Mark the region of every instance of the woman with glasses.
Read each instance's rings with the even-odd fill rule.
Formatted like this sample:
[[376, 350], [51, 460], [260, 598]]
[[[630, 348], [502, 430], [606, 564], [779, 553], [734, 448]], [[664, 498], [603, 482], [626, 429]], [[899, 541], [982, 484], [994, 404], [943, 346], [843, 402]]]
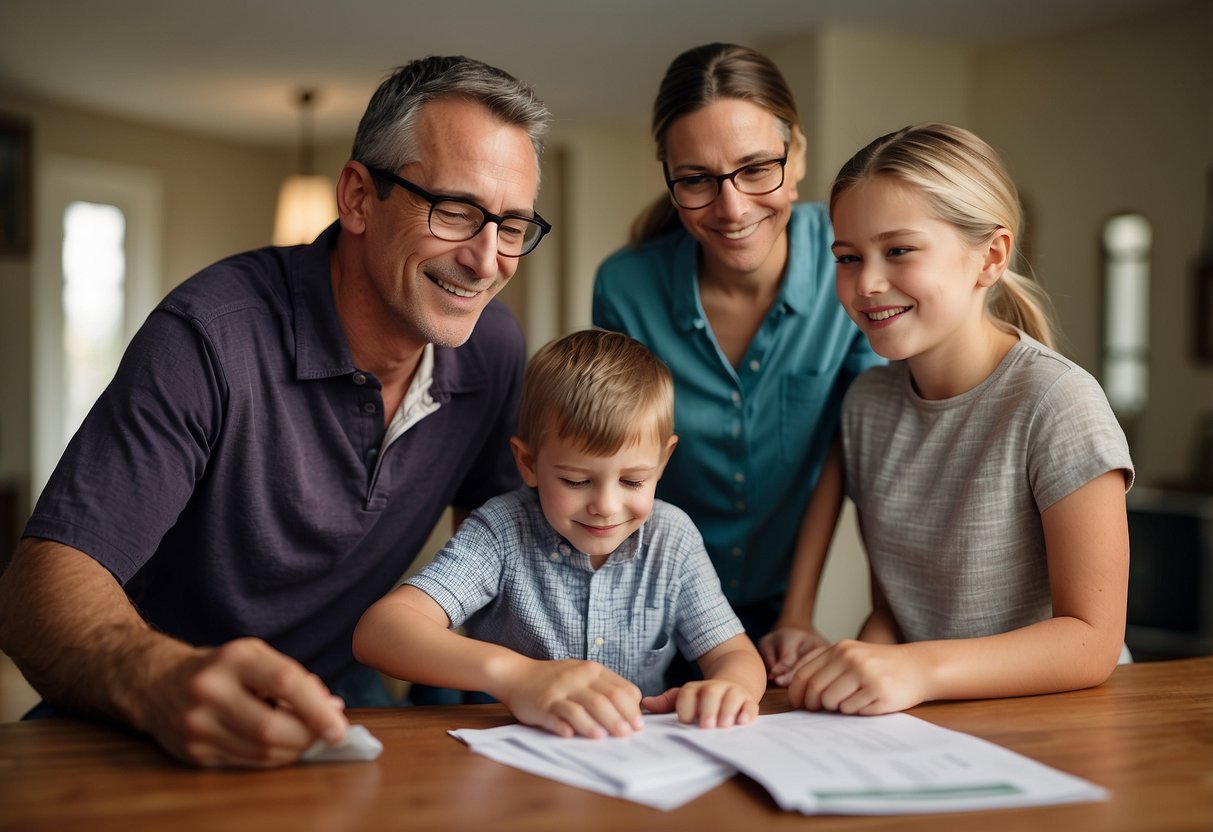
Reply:
[[681, 439], [658, 488], [658, 496], [685, 509], [700, 528], [726, 594], [763, 655], [773, 680], [786, 684], [791, 661], [812, 645], [826, 642], [813, 628], [813, 611], [818, 582], [842, 502], [841, 457], [837, 440], [841, 397], [853, 377], [879, 360], [834, 298], [832, 234], [824, 205], [797, 202], [797, 186], [805, 171], [805, 145], [792, 94], [777, 67], [759, 52], [732, 44], [711, 44], [685, 51], [670, 64], [654, 102], [652, 128], [668, 191], [635, 222], [631, 243], [599, 267], [594, 290], [593, 322], [600, 327], [624, 332], [645, 343], [670, 366], [676, 385], [676, 430]]

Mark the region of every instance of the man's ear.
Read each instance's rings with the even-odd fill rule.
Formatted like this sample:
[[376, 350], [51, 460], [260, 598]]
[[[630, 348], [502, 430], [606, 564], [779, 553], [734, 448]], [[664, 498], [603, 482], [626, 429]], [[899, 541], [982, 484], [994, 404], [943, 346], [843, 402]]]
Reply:
[[343, 230], [355, 234], [362, 234], [366, 230], [367, 214], [372, 202], [379, 202], [373, 178], [366, 167], [358, 162], [351, 160], [345, 163], [339, 177], [336, 190], [337, 207]]
[[994, 232], [986, 247], [981, 270], [978, 277], [978, 285], [987, 288], [993, 286], [1010, 266], [1010, 259], [1013, 248], [1013, 236], [1009, 230], [1000, 226]]
[[535, 454], [531, 450], [528, 444], [519, 437], [514, 435], [510, 440], [510, 444], [518, 470], [525, 484], [530, 487], [536, 487], [538, 483]]

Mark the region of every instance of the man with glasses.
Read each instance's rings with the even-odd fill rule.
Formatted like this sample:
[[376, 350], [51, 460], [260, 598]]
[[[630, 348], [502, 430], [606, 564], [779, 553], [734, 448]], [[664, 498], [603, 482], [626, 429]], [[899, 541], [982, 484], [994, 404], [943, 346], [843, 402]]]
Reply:
[[415, 60], [384, 81], [368, 105], [337, 186], [339, 220], [310, 245], [248, 252], [214, 264], [170, 293], [134, 338], [115, 378], [70, 445], [35, 508], [12, 564], [0, 582], [0, 642], [51, 707], [129, 724], [184, 761], [205, 766], [272, 766], [293, 762], [318, 739], [338, 741], [347, 728], [342, 705], [388, 704], [378, 678], [351, 656], [351, 633], [361, 613], [399, 580], [448, 504], [457, 517], [518, 484], [509, 448], [526, 354], [519, 326], [494, 297], [551, 227], [534, 211], [547, 110], [529, 87], [494, 67], [461, 57]]

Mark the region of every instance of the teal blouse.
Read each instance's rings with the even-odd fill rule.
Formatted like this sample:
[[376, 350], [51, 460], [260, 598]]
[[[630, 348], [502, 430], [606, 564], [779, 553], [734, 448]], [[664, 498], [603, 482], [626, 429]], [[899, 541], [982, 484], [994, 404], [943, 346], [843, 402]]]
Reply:
[[698, 289], [698, 243], [682, 229], [612, 255], [599, 268], [594, 286], [593, 324], [626, 333], [647, 345], [670, 366], [676, 385], [675, 429], [681, 440], [657, 488], [657, 496], [686, 510], [700, 530], [729, 602], [739, 606], [783, 597], [800, 521], [819, 477], [828, 446], [838, 432], [841, 398], [853, 378], [868, 367], [882, 362], [835, 298], [831, 229], [824, 205], [795, 204], [789, 224], [789, 258], [781, 290], [738, 367], [733, 367], [720, 350], [703, 310]]

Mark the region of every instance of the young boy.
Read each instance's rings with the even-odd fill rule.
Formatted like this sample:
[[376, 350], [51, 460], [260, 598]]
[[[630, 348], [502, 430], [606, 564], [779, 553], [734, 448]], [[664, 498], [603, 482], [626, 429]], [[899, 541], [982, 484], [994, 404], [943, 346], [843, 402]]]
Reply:
[[[471, 515], [429, 566], [369, 608], [353, 635], [357, 659], [395, 677], [438, 686], [487, 692], [504, 703], [517, 719], [564, 736], [623, 736], [643, 727], [641, 707], [657, 713], [675, 711], [682, 722], [725, 727], [754, 720], [766, 682], [764, 664], [723, 595], [697, 529], [680, 509], [654, 499], [654, 490], [678, 439], [673, 434], [673, 387], [668, 369], [641, 343], [618, 333], [585, 330], [551, 342], [536, 354], [526, 370], [517, 436], [510, 441], [525, 487], [493, 499]], [[663, 692], [662, 677], [677, 648], [699, 664], [705, 679]], [[450, 629], [465, 624], [470, 638]]]

